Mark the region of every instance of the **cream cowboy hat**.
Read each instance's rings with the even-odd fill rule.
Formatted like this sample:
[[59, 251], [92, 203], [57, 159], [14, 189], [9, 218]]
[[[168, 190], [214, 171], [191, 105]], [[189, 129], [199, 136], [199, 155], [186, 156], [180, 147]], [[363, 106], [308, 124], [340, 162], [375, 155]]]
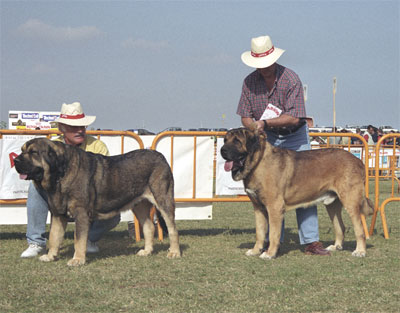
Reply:
[[87, 126], [91, 124], [95, 121], [96, 117], [97, 116], [85, 116], [81, 105], [79, 102], [75, 102], [71, 104], [65, 104], [67, 103], [62, 104], [61, 112], [59, 118], [54, 121], [56, 122], [72, 126]]
[[241, 56], [242, 61], [249, 67], [258, 68], [265, 68], [270, 66], [276, 62], [279, 58], [285, 51], [279, 48], [273, 46], [272, 42], [269, 36], [259, 36], [261, 37], [252, 38], [251, 43], [251, 51], [244, 52]]

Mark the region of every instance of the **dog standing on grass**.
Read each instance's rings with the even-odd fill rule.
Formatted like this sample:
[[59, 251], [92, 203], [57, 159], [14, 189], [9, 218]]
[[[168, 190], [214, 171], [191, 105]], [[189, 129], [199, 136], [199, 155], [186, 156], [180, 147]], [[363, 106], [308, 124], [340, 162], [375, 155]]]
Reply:
[[69, 217], [75, 218], [74, 246], [75, 250], [73, 258], [67, 264], [71, 266], [84, 265], [86, 258], [86, 247], [90, 222], [95, 219], [108, 219], [123, 211], [132, 209], [143, 227], [145, 243], [144, 249], [139, 251], [137, 255], [146, 256], [153, 252], [154, 225], [150, 217], [150, 209], [155, 206], [165, 221], [168, 231], [170, 242], [170, 247], [167, 257], [174, 258], [181, 256], [175, 220], [174, 182], [170, 167], [162, 154], [152, 150], [135, 150], [122, 155], [106, 156], [83, 151], [77, 147], [59, 142], [51, 141], [45, 138], [35, 138], [25, 143], [22, 148], [22, 152], [15, 160], [16, 169], [22, 179], [33, 180], [36, 188], [45, 192], [48, 198], [49, 208], [52, 213], [48, 253], [40, 257], [41, 261], [52, 261], [57, 258]]
[[[369, 215], [373, 214], [373, 203], [365, 196], [365, 167], [361, 160], [344, 150], [338, 149], [323, 149], [298, 152], [273, 146], [267, 142], [265, 133], [258, 131], [255, 125], [251, 129], [243, 128], [234, 129], [227, 132], [224, 139], [224, 144], [221, 149], [221, 156], [226, 160], [225, 171], [231, 171], [232, 177], [235, 181], [243, 180], [245, 189], [254, 207], [256, 223], [256, 242], [253, 248], [247, 251], [246, 255], [258, 255], [262, 258], [267, 259], [275, 258], [280, 244], [281, 226], [285, 212], [296, 208], [309, 206], [318, 202], [324, 203], [334, 226], [335, 234], [335, 243], [326, 249], [331, 250], [342, 250], [345, 228], [341, 215], [342, 206], [349, 213], [354, 229], [357, 245], [352, 255], [358, 257], [364, 257], [366, 253], [366, 242], [360, 214]], [[268, 250], [263, 252], [268, 223], [270, 243]]]

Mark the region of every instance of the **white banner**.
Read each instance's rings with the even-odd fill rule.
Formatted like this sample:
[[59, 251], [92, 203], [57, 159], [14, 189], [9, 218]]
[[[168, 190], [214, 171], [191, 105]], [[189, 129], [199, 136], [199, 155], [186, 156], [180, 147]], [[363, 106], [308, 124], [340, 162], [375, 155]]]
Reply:
[[34, 136], [30, 135], [26, 135], [22, 136], [18, 135], [4, 135], [2, 140], [0, 140], [0, 149], [1, 153], [0, 158], [0, 199], [18, 199], [27, 197], [27, 192], [29, 181], [21, 180], [18, 173], [16, 171], [14, 165], [14, 160], [21, 152], [21, 146], [28, 140], [33, 138]]
[[[194, 153], [194, 137], [175, 137], [173, 140], [173, 162], [172, 166], [175, 184], [175, 198], [212, 198], [213, 183], [214, 137], [210, 136], [198, 136], [196, 142], [196, 156]], [[27, 141], [35, 136], [8, 135], [3, 137], [0, 141], [1, 156], [0, 163], [0, 199], [11, 199], [26, 198], [29, 182], [20, 180], [11, 160], [21, 153], [20, 147]], [[212, 219], [212, 203], [177, 203], [176, 220], [197, 219]], [[6, 205], [2, 204], [0, 214], [1, 215], [0, 224], [26, 224], [26, 214], [20, 212], [26, 212], [25, 206], [11, 205]], [[111, 155], [121, 154], [121, 140], [120, 136], [102, 136], [101, 140], [107, 144]], [[163, 154], [171, 166], [171, 137], [165, 137], [158, 142], [157, 150]], [[127, 136], [124, 139], [124, 144], [125, 152], [140, 148], [136, 140]], [[150, 147], [155, 136], [140, 136], [146, 148]], [[122, 215], [122, 220], [128, 220], [133, 219], [132, 215], [127, 212]], [[196, 159], [196, 179], [193, 178], [194, 173], [193, 164]]]

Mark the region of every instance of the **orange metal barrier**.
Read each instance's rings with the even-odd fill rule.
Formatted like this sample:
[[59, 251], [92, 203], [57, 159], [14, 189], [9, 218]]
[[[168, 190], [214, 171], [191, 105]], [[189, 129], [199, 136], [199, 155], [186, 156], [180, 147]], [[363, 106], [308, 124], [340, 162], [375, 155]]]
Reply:
[[[385, 239], [389, 239], [389, 234], [385, 214], [384, 209], [387, 204], [393, 201], [400, 201], [400, 197], [394, 197], [394, 183], [395, 171], [396, 167], [394, 163], [396, 159], [394, 157], [394, 161], [391, 165], [392, 175], [392, 193], [391, 198], [385, 199], [379, 206], [379, 181], [380, 177], [379, 173], [380, 169], [379, 164], [379, 156], [380, 158], [379, 151], [381, 146], [384, 141], [389, 138], [400, 138], [400, 134], [396, 134], [388, 134], [379, 139], [376, 145], [375, 152], [375, 208], [371, 222], [370, 229], [370, 235], [372, 235], [375, 225], [378, 211], [381, 216]], [[396, 144], [394, 139], [393, 148], [393, 156], [395, 156]], [[400, 148], [399, 146], [396, 147]]]
[[[167, 137], [171, 137], [171, 168], [173, 171], [173, 163], [174, 137], [179, 136], [193, 136], [194, 164], [196, 161], [196, 142], [198, 136], [208, 136], [223, 137], [226, 132], [211, 132], [189, 131], [182, 131], [176, 132], [170, 131], [158, 134], [153, 141], [151, 149], [156, 150], [157, 143], [162, 138]], [[249, 196], [225, 197], [221, 197], [214, 194], [212, 198], [197, 198], [195, 194], [196, 170], [196, 166], [193, 166], [193, 194], [191, 198], [176, 198], [175, 202], [250, 202]], [[364, 138], [356, 134], [348, 133], [322, 133], [310, 133], [310, 137], [316, 136], [339, 137], [357, 137], [363, 142], [365, 151], [368, 151], [368, 145]], [[367, 224], [364, 216], [362, 214], [362, 221], [365, 235], [368, 240], [369, 234]], [[366, 165], [366, 194], [368, 197], [369, 191], [368, 166]], [[364, 163], [368, 164], [368, 154], [366, 153], [364, 157]], [[216, 166], [214, 161], [213, 175], [215, 178]], [[329, 142], [326, 147], [330, 147]], [[159, 228], [159, 234], [162, 233]], [[158, 235], [162, 240], [162, 236]]]
[[[223, 137], [226, 132], [178, 131], [180, 132], [169, 131], [158, 134], [154, 139], [150, 149], [156, 150], [157, 143], [162, 138], [167, 137], [171, 137], [171, 169], [173, 170], [174, 137], [179, 136], [193, 136], [193, 141], [194, 157], [193, 161], [196, 165], [196, 149], [197, 137], [201, 136], [216, 137]], [[369, 153], [365, 153], [368, 149], [368, 144], [362, 136], [351, 133], [315, 133], [311, 132], [309, 137], [349, 137], [348, 145], [339, 145], [339, 148], [344, 148], [347, 146], [349, 150], [354, 145], [350, 145], [350, 137], [355, 137], [359, 138], [363, 145], [357, 147], [362, 147], [362, 159], [365, 165], [366, 181], [366, 195], [369, 196], [369, 177], [368, 173]], [[196, 188], [196, 166], [193, 166], [193, 193], [191, 198], [175, 198], [175, 202], [249, 202], [250, 200], [247, 196], [225, 197], [213, 195], [211, 198], [197, 198], [195, 192]], [[144, 147], [143, 142], [137, 134], [126, 131], [86, 131], [90, 135], [97, 135], [99, 139], [102, 136], [121, 136], [121, 153], [124, 153], [124, 145], [123, 136], [129, 136], [135, 138], [138, 142], [142, 150]], [[52, 131], [4, 130], [0, 130], [0, 139], [5, 134], [17, 134], [24, 135], [28, 134], [41, 135], [46, 135], [49, 137], [53, 134], [59, 134], [59, 131]], [[0, 200], [0, 203], [15, 204], [25, 204], [27, 199], [20, 199], [16, 200]], [[135, 217], [135, 234], [136, 240], [140, 240], [140, 225]], [[362, 216], [362, 221], [366, 237], [370, 238], [364, 215]], [[161, 241], [163, 238], [163, 234], [159, 225], [158, 227], [158, 236]], [[325, 145], [320, 145], [321, 148], [336, 146], [328, 143]], [[214, 178], [216, 174], [216, 163], [214, 160], [213, 173]], [[374, 205], [377, 207], [377, 200]], [[376, 217], [377, 208], [374, 215]], [[384, 140], [387, 136], [381, 139]]]

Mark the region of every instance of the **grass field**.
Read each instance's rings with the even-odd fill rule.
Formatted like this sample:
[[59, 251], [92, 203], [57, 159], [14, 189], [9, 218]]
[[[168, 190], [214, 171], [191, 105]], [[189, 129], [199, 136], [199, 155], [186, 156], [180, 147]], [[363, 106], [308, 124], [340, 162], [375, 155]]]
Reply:
[[[168, 239], [156, 243], [154, 255], [145, 258], [134, 255], [142, 247], [143, 242], [137, 243], [129, 237], [126, 223], [121, 223], [100, 241], [101, 252], [96, 255], [89, 255], [85, 266], [74, 268], [67, 267], [67, 260], [73, 256], [73, 225], [69, 224], [60, 259], [52, 263], [43, 263], [36, 259], [21, 259], [20, 254], [26, 247], [25, 226], [0, 226], [0, 312], [258, 312], [399, 312], [400, 302], [399, 274], [400, 270], [400, 202], [392, 202], [386, 209], [390, 238], [384, 240], [380, 217], [378, 217], [375, 234], [367, 242], [367, 258], [355, 258], [350, 255], [355, 246], [353, 228], [347, 214], [344, 212], [347, 239], [342, 252], [334, 252], [331, 257], [305, 256], [298, 242], [297, 227], [293, 210], [286, 215], [285, 241], [278, 258], [271, 261], [262, 260], [257, 257], [246, 257], [245, 252], [254, 244], [255, 236], [253, 211], [250, 204], [236, 203], [220, 203], [214, 205], [212, 221], [178, 221], [183, 258], [171, 260], [167, 259]], [[319, 209], [320, 237], [326, 247], [333, 239], [333, 230], [325, 208]]]

